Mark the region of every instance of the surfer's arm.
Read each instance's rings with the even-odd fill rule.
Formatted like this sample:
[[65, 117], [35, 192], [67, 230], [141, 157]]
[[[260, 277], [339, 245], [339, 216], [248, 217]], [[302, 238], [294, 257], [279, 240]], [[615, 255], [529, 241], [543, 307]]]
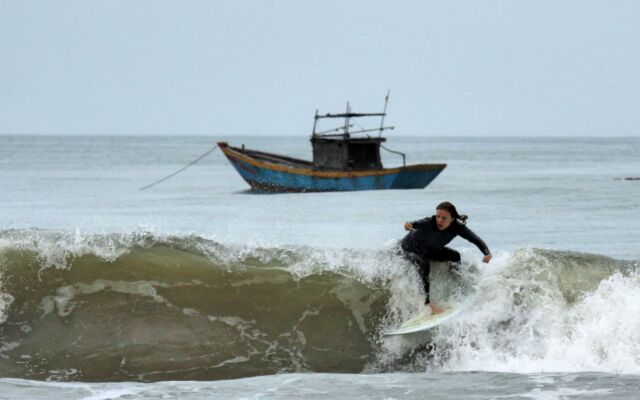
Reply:
[[406, 223], [405, 226], [405, 230], [407, 227], [407, 225], [411, 225], [410, 229], [419, 229], [426, 226], [430, 223], [431, 219], [430, 217], [428, 217], [415, 221]]
[[461, 237], [476, 245], [478, 248], [484, 255], [483, 261], [488, 262], [491, 258], [491, 253], [486, 243], [477, 235], [466, 226], [462, 225], [459, 234]]

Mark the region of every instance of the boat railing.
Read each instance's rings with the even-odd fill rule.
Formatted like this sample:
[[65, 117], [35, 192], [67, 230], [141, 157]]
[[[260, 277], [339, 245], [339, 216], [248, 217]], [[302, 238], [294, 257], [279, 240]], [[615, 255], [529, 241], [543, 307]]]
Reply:
[[[338, 127], [326, 130], [320, 132], [316, 132], [317, 123], [313, 126], [312, 137], [316, 137], [320, 136], [325, 137], [349, 137], [353, 135], [364, 134], [371, 132], [379, 132], [379, 137], [383, 131], [389, 130], [393, 130], [396, 128], [393, 126], [382, 126], [375, 128], [365, 128], [358, 124], [359, 130], [351, 131], [350, 129], [354, 127], [354, 124], [349, 123]], [[323, 117], [324, 116], [316, 116], [316, 120]], [[380, 114], [367, 114], [370, 115], [382, 115]], [[351, 114], [351, 118], [354, 114]], [[332, 114], [331, 117], [335, 117]]]
[[406, 166], [406, 154], [398, 151], [392, 150], [380, 144], [380, 147], [387, 151], [391, 153], [397, 154], [401, 156], [402, 156], [403, 163], [403, 167]]
[[[321, 132], [314, 132], [312, 136], [344, 136], [344, 133], [334, 133], [332, 132], [337, 132], [344, 131], [345, 128], [346, 127], [343, 126], [333, 129], [326, 130]], [[350, 128], [354, 126], [352, 123], [351, 125], [349, 125]]]
[[[393, 127], [374, 128], [368, 129], [363, 129], [356, 131], [350, 131], [347, 133], [328, 133], [331, 132], [338, 132], [345, 129], [344, 127], [340, 127], [335, 129], [329, 130], [322, 132], [316, 133], [312, 136], [317, 137], [348, 137], [359, 134], [365, 134], [371, 132], [376, 132], [384, 130], [392, 130], [395, 128]], [[365, 135], [369, 138], [372, 137], [369, 135]]]
[[[341, 137], [346, 139], [350, 137], [350, 135], [361, 134], [377, 131], [379, 134], [379, 138], [381, 138], [382, 132], [386, 130], [393, 130], [395, 127], [385, 127], [384, 122], [386, 114], [390, 91], [388, 91], [385, 100], [383, 112], [373, 113], [359, 113], [353, 112], [349, 102], [347, 102], [345, 113], [338, 113], [334, 114], [330, 113], [320, 114], [316, 108], [314, 119], [314, 123], [312, 131], [312, 139], [319, 136], [326, 137]], [[355, 125], [350, 122], [362, 117], [380, 117], [380, 124], [378, 128], [366, 129], [357, 124], [361, 130], [355, 131], [349, 131]], [[316, 131], [318, 124], [318, 120], [323, 119], [336, 119], [338, 118], [344, 118], [344, 123], [340, 127], [319, 132]]]
[[[350, 104], [347, 102], [346, 112], [337, 114], [327, 113], [323, 115], [319, 114], [317, 108], [314, 117], [314, 123], [312, 131], [312, 137], [323, 136], [340, 136], [347, 138], [354, 134], [358, 134], [375, 131], [381, 132], [388, 129], [393, 129], [393, 127], [384, 127], [383, 125], [386, 114], [386, 103], [388, 100], [388, 95], [385, 101], [385, 110], [381, 113], [358, 113], [352, 112]], [[381, 117], [381, 124], [379, 128], [371, 129], [363, 129], [359, 131], [349, 131], [354, 126], [351, 122], [352, 119], [362, 117]], [[325, 119], [325, 118], [329, 119], [344, 118], [344, 124], [340, 127], [320, 132], [316, 131], [319, 119]], [[332, 132], [342, 132], [338, 134]]]

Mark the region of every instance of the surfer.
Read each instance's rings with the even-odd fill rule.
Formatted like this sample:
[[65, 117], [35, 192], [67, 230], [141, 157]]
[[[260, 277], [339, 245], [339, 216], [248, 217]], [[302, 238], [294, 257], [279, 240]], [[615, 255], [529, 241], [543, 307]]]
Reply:
[[459, 252], [445, 246], [457, 236], [461, 237], [476, 245], [484, 255], [482, 262], [487, 263], [493, 258], [485, 242], [466, 226], [467, 215], [459, 215], [453, 203], [443, 202], [437, 206], [435, 215], [420, 220], [404, 223], [404, 229], [410, 232], [401, 240], [401, 246], [405, 257], [415, 265], [423, 282], [426, 297], [425, 303], [431, 310], [432, 314], [436, 314], [445, 310], [429, 302], [429, 290], [430, 260], [439, 261], [449, 261], [452, 268], [456, 268], [461, 258]]

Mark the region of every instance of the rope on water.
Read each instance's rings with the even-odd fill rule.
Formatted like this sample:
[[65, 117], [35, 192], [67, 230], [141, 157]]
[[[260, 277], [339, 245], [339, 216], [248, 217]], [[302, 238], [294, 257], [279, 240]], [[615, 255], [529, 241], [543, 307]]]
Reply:
[[148, 185], [142, 187], [138, 190], [144, 190], [156, 185], [174, 176], [188, 168], [193, 165], [218, 148], [217, 144], [216, 146], [215, 146], [211, 149], [194, 160], [182, 168], [171, 174], [163, 178]]

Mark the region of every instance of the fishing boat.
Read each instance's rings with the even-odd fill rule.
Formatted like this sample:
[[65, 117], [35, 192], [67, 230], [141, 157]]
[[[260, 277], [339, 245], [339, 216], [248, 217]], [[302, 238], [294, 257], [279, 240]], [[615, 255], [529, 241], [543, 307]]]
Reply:
[[[320, 115], [316, 109], [313, 130], [310, 138], [313, 154], [313, 162], [256, 150], [251, 150], [244, 147], [233, 147], [224, 142], [217, 143], [219, 147], [244, 180], [257, 192], [310, 192], [397, 189], [423, 189], [445, 168], [446, 164], [425, 164], [405, 165], [406, 157], [404, 153], [388, 149], [383, 144], [387, 139], [381, 136], [383, 131], [395, 128], [384, 126], [388, 98], [387, 94], [383, 113], [353, 113], [348, 103], [346, 113]], [[394, 168], [384, 168], [381, 161], [380, 148], [402, 156], [403, 166]], [[380, 117], [380, 126], [376, 128], [351, 131], [354, 118]], [[324, 119], [345, 119], [340, 127], [327, 131], [317, 132], [318, 121]], [[369, 136], [373, 132], [378, 132], [378, 136]]]

